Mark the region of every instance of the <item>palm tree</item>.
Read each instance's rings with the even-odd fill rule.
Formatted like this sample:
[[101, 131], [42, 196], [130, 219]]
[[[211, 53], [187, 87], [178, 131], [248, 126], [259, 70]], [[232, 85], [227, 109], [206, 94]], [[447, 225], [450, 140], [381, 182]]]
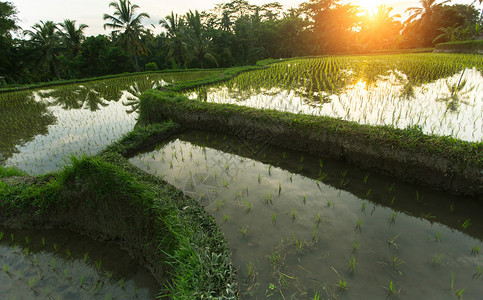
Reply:
[[421, 7], [410, 7], [405, 10], [410, 13], [409, 17], [405, 22], [406, 26], [414, 20], [415, 20], [414, 24], [422, 37], [423, 43], [426, 44], [431, 44], [432, 39], [431, 32], [433, 30], [435, 30], [431, 24], [433, 20], [433, 16], [437, 9], [441, 7], [442, 5], [451, 1], [452, 0], [446, 0], [440, 3], [436, 3], [437, 0], [420, 0]]
[[437, 29], [442, 32], [441, 34], [436, 37], [433, 41], [433, 43], [441, 39], [444, 39], [448, 41], [452, 42], [457, 40], [458, 34], [462, 27], [463, 26], [457, 26], [455, 23], [455, 25], [448, 27], [441, 27]]
[[184, 23], [182, 18], [172, 12], [171, 11], [171, 15], [166, 16], [165, 19], [160, 20], [159, 23], [166, 31], [166, 35], [168, 40], [167, 45], [169, 49], [168, 53], [168, 57], [174, 60], [175, 63], [179, 65], [182, 63], [186, 66], [186, 60], [185, 56], [186, 50], [186, 45], [183, 41], [183, 36], [182, 32], [184, 28]]
[[210, 47], [211, 39], [207, 37], [205, 28], [201, 22], [200, 14], [196, 9], [195, 14], [190, 10], [186, 15], [188, 25], [187, 36], [190, 47], [193, 51], [194, 56], [200, 61], [200, 66], [203, 70], [203, 60], [206, 58], [212, 61], [217, 65], [218, 64], [214, 56], [208, 52]]
[[41, 22], [32, 26], [32, 30], [25, 30], [23, 34], [30, 36], [30, 41], [38, 53], [38, 59], [37, 70], [39, 70], [43, 65], [47, 65], [54, 76], [60, 80], [59, 63], [57, 56], [61, 50], [59, 39], [60, 41], [58, 30], [55, 23], [51, 21], [44, 22], [40, 21]]
[[135, 4], [131, 4], [130, 0], [119, 0], [119, 3], [115, 2], [110, 2], [109, 7], [113, 7], [115, 11], [113, 15], [105, 14], [103, 18], [109, 22], [104, 24], [104, 29], [109, 28], [114, 29], [112, 33], [116, 38], [116, 44], [120, 46], [129, 53], [134, 60], [135, 64], [136, 70], [140, 72], [137, 56], [137, 54], [146, 54], [150, 52], [141, 39], [141, 35], [147, 33], [147, 31], [141, 23], [144, 18], [149, 18], [149, 15], [145, 11], [135, 16], [135, 11], [140, 7]]
[[59, 31], [67, 47], [71, 49], [73, 56], [76, 56], [79, 52], [81, 47], [82, 41], [86, 38], [83, 31], [89, 26], [85, 24], [80, 24], [78, 28], [76, 28], [76, 21], [67, 19], [62, 23], [57, 24], [65, 31]]

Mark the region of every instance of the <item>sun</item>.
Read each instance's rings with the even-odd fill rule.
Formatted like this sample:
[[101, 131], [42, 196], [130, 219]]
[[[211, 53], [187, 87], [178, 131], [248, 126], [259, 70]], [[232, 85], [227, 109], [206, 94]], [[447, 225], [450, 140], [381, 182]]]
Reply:
[[358, 6], [362, 9], [360, 10], [366, 11], [371, 15], [373, 15], [377, 13], [377, 7], [386, 3], [388, 1], [372, 0], [356, 0], [352, 1], [353, 4]]

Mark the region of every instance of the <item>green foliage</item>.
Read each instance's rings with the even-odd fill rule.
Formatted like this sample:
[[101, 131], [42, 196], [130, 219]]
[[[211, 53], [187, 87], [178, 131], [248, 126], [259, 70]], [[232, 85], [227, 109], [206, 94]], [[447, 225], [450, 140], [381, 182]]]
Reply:
[[[47, 220], [57, 219], [61, 216], [71, 214], [79, 215], [79, 207], [85, 207], [88, 214], [92, 214], [115, 224], [117, 234], [124, 238], [130, 237], [140, 241], [134, 245], [153, 264], [160, 264], [170, 275], [166, 280], [166, 289], [160, 292], [176, 299], [192, 299], [218, 297], [234, 298], [237, 292], [237, 286], [229, 252], [222, 236], [213, 219], [193, 200], [184, 197], [178, 190], [155, 177], [147, 174], [131, 165], [120, 153], [128, 153], [149, 144], [149, 139], [166, 137], [180, 126], [173, 123], [165, 123], [136, 129], [98, 156], [92, 157], [73, 158], [70, 166], [56, 174], [37, 177], [29, 177], [14, 169], [0, 167], [0, 178], [22, 175], [19, 179], [0, 180], [0, 221], [13, 217], [28, 220], [33, 216], [43, 217]], [[111, 211], [125, 210], [125, 214], [114, 218], [102, 214]], [[98, 228], [100, 232], [108, 229]], [[76, 220], [69, 220], [73, 225]], [[129, 235], [130, 231], [136, 235]]]
[[475, 53], [483, 51], [483, 40], [471, 40], [467, 41], [457, 41], [445, 43], [441, 43], [436, 45], [436, 50], [439, 51], [447, 51], [463, 53]]
[[146, 72], [147, 71], [157, 71], [159, 70], [158, 65], [154, 62], [149, 62], [151, 63], [147, 63], [144, 68]]

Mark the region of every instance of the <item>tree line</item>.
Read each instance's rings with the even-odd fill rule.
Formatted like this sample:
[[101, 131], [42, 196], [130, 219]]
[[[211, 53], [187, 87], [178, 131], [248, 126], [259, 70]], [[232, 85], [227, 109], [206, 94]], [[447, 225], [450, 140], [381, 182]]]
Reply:
[[402, 21], [401, 16], [393, 13], [393, 7], [381, 5], [373, 16], [363, 12], [360, 7], [337, 0], [310, 0], [286, 11], [278, 1], [258, 6], [243, 0], [236, 0], [216, 5], [212, 10], [200, 12], [192, 10], [182, 16], [173, 12], [158, 22], [163, 29], [162, 34], [154, 35], [150, 29], [143, 26], [142, 21], [151, 17], [129, 0], [119, 0], [109, 4], [110, 13], [104, 14], [104, 28], [111, 31], [108, 35], [85, 36], [84, 31], [88, 26], [69, 19], [57, 24], [51, 21], [40, 21], [29, 29], [22, 30], [17, 24], [15, 5], [9, 2], [0, 2], [0, 75], [9, 83], [20, 83], [89, 77], [145, 70], [226, 67], [251, 64], [266, 58], [282, 58], [312, 55], [351, 53], [363, 53], [380, 50], [427, 47], [439, 42], [474, 39], [481, 35], [483, 22], [479, 11], [472, 5], [450, 4], [451, 1], [421, 0], [418, 7], [408, 7], [409, 19]]

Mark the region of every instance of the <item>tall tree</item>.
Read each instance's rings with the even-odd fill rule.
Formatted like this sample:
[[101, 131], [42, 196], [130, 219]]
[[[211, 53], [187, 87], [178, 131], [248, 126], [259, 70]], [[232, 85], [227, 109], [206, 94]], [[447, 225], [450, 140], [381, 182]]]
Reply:
[[103, 18], [109, 22], [104, 24], [104, 29], [108, 28], [113, 29], [113, 34], [116, 38], [115, 43], [128, 52], [134, 60], [136, 70], [140, 71], [137, 55], [140, 54], [147, 54], [149, 50], [142, 41], [141, 35], [148, 33], [142, 24], [142, 20], [149, 17], [148, 13], [143, 12], [135, 16], [135, 11], [140, 7], [135, 4], [131, 4], [130, 0], [119, 0], [119, 2], [111, 2], [109, 6], [115, 9], [113, 15], [105, 14]]
[[436, 29], [433, 25], [434, 17], [436, 11], [443, 6], [443, 4], [450, 2], [452, 0], [446, 0], [437, 4], [437, 0], [419, 0], [421, 7], [410, 7], [406, 9], [406, 12], [411, 14], [405, 22], [406, 25], [413, 23], [412, 25], [416, 30], [424, 46], [430, 45], [432, 41], [432, 36]]
[[41, 22], [32, 26], [32, 30], [25, 30], [23, 34], [30, 36], [30, 42], [36, 51], [38, 59], [36, 70], [39, 74], [44, 66], [48, 66], [52, 74], [58, 79], [60, 79], [60, 74], [58, 56], [61, 50], [60, 43], [60, 36], [55, 23], [51, 21], [44, 22], [40, 21]]
[[15, 30], [20, 28], [16, 25], [16, 10], [14, 6], [9, 2], [2, 2], [4, 1], [0, 2], [0, 36], [2, 36], [10, 38], [11, 36], [11, 31]]
[[193, 54], [199, 62], [201, 68], [205, 67], [203, 63], [205, 58], [210, 60], [217, 65], [219, 64], [214, 57], [209, 51], [211, 40], [207, 35], [207, 33], [201, 21], [200, 15], [197, 9], [194, 13], [190, 10], [186, 15], [187, 25], [187, 35], [188, 43]]
[[182, 64], [186, 67], [186, 44], [183, 40], [183, 34], [184, 22], [182, 17], [178, 17], [178, 15], [171, 11], [171, 14], [165, 17], [165, 19], [160, 20], [159, 24], [166, 30], [167, 41], [167, 45], [169, 49], [167, 58], [172, 60], [178, 65]]
[[76, 29], [76, 21], [67, 19], [63, 23], [59, 23], [59, 26], [64, 30], [59, 32], [66, 47], [71, 51], [74, 57], [80, 52], [81, 45], [85, 38], [84, 31], [89, 26], [85, 24], [81, 24]]
[[370, 49], [387, 49], [396, 47], [398, 43], [397, 42], [400, 37], [400, 33], [403, 28], [402, 23], [396, 19], [401, 17], [399, 14], [391, 15], [393, 8], [385, 5], [379, 5], [376, 14], [372, 16], [366, 14], [363, 19], [360, 33], [363, 45]]

